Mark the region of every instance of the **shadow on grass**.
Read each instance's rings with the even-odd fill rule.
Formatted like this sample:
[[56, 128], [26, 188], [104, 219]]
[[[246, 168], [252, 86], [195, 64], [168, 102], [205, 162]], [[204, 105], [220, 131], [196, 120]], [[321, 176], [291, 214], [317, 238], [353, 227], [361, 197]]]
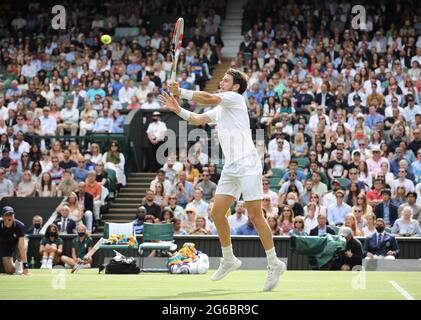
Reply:
[[145, 297], [141, 299], [157, 299], [161, 300], [178, 299], [200, 299], [215, 298], [219, 298], [225, 296], [229, 297], [233, 295], [241, 293], [242, 294], [255, 294], [259, 291], [244, 291], [224, 289], [215, 289], [211, 290], [199, 291], [194, 291], [182, 292], [174, 295], [162, 296], [155, 296]]

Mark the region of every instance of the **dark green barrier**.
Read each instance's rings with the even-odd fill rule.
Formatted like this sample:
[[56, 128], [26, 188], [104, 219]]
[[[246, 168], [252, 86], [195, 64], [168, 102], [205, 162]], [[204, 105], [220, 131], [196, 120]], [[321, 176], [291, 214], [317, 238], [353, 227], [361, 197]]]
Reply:
[[[258, 236], [233, 236], [232, 241], [234, 252], [238, 257], [265, 257], [265, 253]], [[308, 258], [305, 256], [293, 253], [290, 249], [290, 237], [286, 237], [276, 236], [274, 240], [278, 256], [288, 258], [288, 270], [305, 270], [309, 269]], [[195, 243], [197, 248], [212, 257], [221, 257], [221, 251], [219, 241], [217, 236], [175, 236], [175, 241], [179, 249], [186, 242], [191, 242]], [[398, 238], [398, 242], [401, 252], [398, 259], [419, 259], [421, 256], [421, 238]], [[33, 255], [37, 256], [41, 236], [29, 236], [29, 242], [28, 255], [29, 261]], [[94, 268], [103, 263], [105, 257], [110, 257], [114, 256], [113, 250], [105, 250], [101, 249], [94, 255]], [[62, 237], [64, 241], [64, 255], [70, 255], [71, 241], [74, 236], [67, 235]], [[119, 250], [123, 254], [129, 256], [138, 256], [136, 249], [130, 249], [128, 250]], [[93, 240], [97, 241], [100, 237], [95, 235]], [[363, 243], [365, 238], [358, 238]], [[137, 241], [141, 241], [140, 236]], [[35, 260], [39, 261], [39, 256]]]
[[0, 210], [5, 206], [12, 206], [15, 211], [15, 218], [21, 221], [25, 224], [26, 230], [32, 225], [32, 217], [35, 215], [40, 215], [43, 219], [44, 224], [48, 220], [57, 207], [62, 201], [64, 197], [30, 197], [26, 198], [18, 197], [4, 197], [0, 202]]

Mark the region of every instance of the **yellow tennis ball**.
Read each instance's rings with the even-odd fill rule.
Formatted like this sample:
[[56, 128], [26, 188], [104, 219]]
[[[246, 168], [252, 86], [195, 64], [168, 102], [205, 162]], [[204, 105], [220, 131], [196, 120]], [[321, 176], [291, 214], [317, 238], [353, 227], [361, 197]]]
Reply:
[[101, 41], [102, 43], [107, 45], [107, 44], [111, 43], [112, 39], [110, 35], [102, 35], [101, 37]]

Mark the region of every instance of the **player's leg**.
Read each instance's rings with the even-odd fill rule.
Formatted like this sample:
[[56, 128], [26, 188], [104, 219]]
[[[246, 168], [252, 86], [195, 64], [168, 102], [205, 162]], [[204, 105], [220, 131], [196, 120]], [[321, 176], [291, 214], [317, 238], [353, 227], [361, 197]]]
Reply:
[[2, 260], [3, 268], [6, 274], [14, 274], [15, 272], [15, 267], [11, 255], [10, 257], [4, 256], [3, 255]]
[[66, 256], [62, 256], [61, 259], [61, 260], [65, 265], [65, 266], [67, 265], [71, 267], [72, 268], [76, 265], [76, 261], [75, 260], [71, 258]]
[[268, 264], [268, 271], [263, 291], [270, 291], [276, 287], [279, 282], [279, 278], [286, 269], [286, 265], [277, 258], [276, 251], [274, 246], [272, 233], [266, 219], [264, 218], [261, 204], [263, 196], [262, 178], [259, 174], [258, 176], [247, 176], [240, 178], [240, 183], [249, 219], [255, 226], [266, 253]]
[[42, 252], [42, 260], [40, 269], [46, 269], [47, 267], [48, 258], [50, 250], [50, 245], [48, 244], [46, 244]]
[[3, 269], [6, 274], [21, 274], [23, 270], [23, 266], [21, 262], [19, 264], [19, 260], [13, 261], [13, 257], [15, 252], [17, 248], [17, 245], [13, 244], [3, 244], [5, 245], [0, 245], [0, 256], [2, 260]]
[[255, 200], [251, 201], [245, 201], [247, 211], [249, 220], [253, 223], [259, 235], [261, 241], [265, 250], [269, 250], [274, 248], [273, 238], [272, 233], [266, 219], [264, 218], [261, 205], [261, 200]]
[[239, 186], [235, 180], [223, 175], [219, 181], [214, 199], [214, 203], [211, 214], [218, 233], [222, 251], [223, 258], [217, 271], [212, 275], [211, 280], [216, 281], [225, 277], [228, 273], [241, 267], [241, 261], [234, 256], [231, 242], [230, 231], [230, 227], [226, 217], [226, 213], [234, 201], [240, 194]]
[[228, 210], [231, 206], [235, 199], [232, 195], [217, 194], [214, 198], [214, 202], [211, 214], [216, 228], [218, 232], [219, 239], [222, 247], [226, 247], [231, 245], [231, 239], [230, 228], [226, 214]]
[[52, 244], [50, 247], [50, 251], [48, 256], [47, 267], [48, 269], [52, 269], [56, 251], [57, 250], [57, 246], [56, 244]]

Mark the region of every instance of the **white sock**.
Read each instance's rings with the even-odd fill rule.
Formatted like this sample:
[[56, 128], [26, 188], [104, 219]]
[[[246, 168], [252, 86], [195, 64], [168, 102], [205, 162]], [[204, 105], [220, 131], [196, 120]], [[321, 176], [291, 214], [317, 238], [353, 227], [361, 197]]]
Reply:
[[46, 265], [45, 264], [47, 263], [48, 257], [44, 256], [42, 259], [42, 264]]
[[233, 251], [232, 244], [226, 247], [222, 247], [222, 254], [225, 261], [230, 261], [234, 260], [235, 256], [234, 257]]
[[265, 251], [267, 256], [268, 265], [272, 268], [278, 266], [279, 264], [279, 259], [278, 259], [276, 254], [275, 247], [272, 247], [274, 248]]

